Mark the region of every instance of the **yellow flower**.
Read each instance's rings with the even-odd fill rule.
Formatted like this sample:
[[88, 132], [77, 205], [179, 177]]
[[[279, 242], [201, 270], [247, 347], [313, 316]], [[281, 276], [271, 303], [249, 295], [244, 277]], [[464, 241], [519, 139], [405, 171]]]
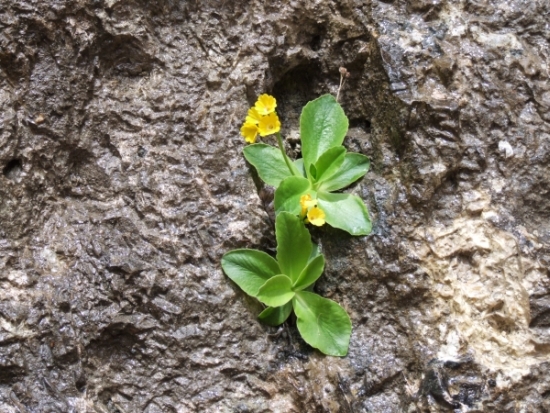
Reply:
[[255, 104], [255, 108], [258, 114], [263, 116], [268, 115], [274, 112], [277, 105], [274, 97], [267, 94], [263, 94], [258, 97], [258, 99]]
[[251, 124], [258, 125], [261, 119], [261, 116], [254, 107], [249, 109], [245, 122]]
[[271, 113], [261, 117], [258, 125], [258, 129], [260, 136], [264, 137], [269, 135], [274, 134], [280, 131], [281, 124], [278, 117], [276, 113]]
[[307, 220], [313, 225], [317, 226], [321, 226], [325, 224], [325, 218], [326, 216], [323, 210], [315, 206], [315, 207], [311, 208], [307, 214]]
[[258, 134], [263, 137], [280, 132], [281, 123], [276, 113], [274, 112], [276, 107], [276, 101], [274, 97], [266, 94], [259, 95], [259, 97], [254, 107], [249, 109], [244, 123], [241, 128], [241, 134], [248, 143], [255, 143]]
[[301, 196], [300, 201], [301, 210], [300, 217], [305, 218], [305, 222], [317, 226], [321, 226], [325, 224], [325, 214], [323, 210], [317, 207], [318, 199], [312, 199], [311, 194], [306, 194]]
[[255, 124], [247, 122], [245, 122], [242, 126], [240, 132], [241, 130], [241, 135], [244, 137], [246, 142], [251, 143], [255, 143], [258, 132], [258, 126]]
[[300, 217], [305, 217], [307, 213], [309, 208], [315, 207], [317, 204], [317, 200], [313, 200], [310, 194], [306, 194], [301, 196], [300, 200], [301, 212]]

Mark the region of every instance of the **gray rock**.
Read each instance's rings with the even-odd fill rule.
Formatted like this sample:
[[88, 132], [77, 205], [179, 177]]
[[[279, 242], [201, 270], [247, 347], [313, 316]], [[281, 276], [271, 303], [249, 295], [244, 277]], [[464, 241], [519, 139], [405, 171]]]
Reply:
[[[7, 412], [331, 412], [545, 411], [549, 409], [550, 228], [549, 223], [550, 107], [548, 5], [546, 1], [298, 1], [232, 1], [50, 0], [0, 0], [0, 381], [0, 406]], [[274, 93], [290, 153], [298, 154], [298, 118], [303, 104], [321, 94], [337, 92], [340, 65], [351, 71], [339, 99], [351, 121], [346, 147], [372, 157], [372, 171], [350, 190], [368, 203], [375, 224], [371, 237], [352, 238], [331, 228], [312, 231], [327, 257], [327, 268], [315, 291], [344, 305], [354, 325], [348, 357], [324, 357], [304, 344], [291, 321], [280, 334], [255, 320], [261, 306], [245, 295], [221, 273], [221, 254], [240, 247], [274, 250], [271, 190], [255, 184], [255, 172], [244, 162], [239, 128], [249, 106], [261, 92]]]

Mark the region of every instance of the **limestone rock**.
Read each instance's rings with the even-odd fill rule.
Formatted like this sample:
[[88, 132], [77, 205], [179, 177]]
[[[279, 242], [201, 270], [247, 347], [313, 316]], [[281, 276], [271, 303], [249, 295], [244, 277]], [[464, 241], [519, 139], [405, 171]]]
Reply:
[[[444, 412], [532, 412], [550, 410], [550, 280], [547, 273], [550, 262], [550, 110], [548, 1], [354, 0], [229, 1], [111, 0], [0, 0], [0, 365], [0, 405], [5, 412]], [[239, 128], [248, 108], [261, 92], [276, 95], [289, 151], [297, 155], [298, 119], [303, 104], [321, 94], [337, 92], [340, 66], [352, 73], [339, 98], [352, 126], [344, 145], [372, 158], [372, 171], [349, 190], [363, 198], [373, 213], [373, 235], [356, 239], [326, 227], [313, 233], [327, 257], [327, 267], [315, 290], [346, 307], [354, 327], [347, 358], [325, 357], [305, 345], [290, 322], [280, 334], [255, 320], [261, 306], [246, 296], [221, 273], [220, 258], [228, 250], [244, 247], [272, 250], [274, 243], [270, 188], [255, 185], [255, 172], [244, 162]]]

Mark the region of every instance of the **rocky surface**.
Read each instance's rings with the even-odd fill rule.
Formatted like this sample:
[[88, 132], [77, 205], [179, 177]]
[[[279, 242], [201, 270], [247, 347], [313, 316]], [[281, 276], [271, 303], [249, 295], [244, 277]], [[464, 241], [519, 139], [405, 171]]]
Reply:
[[[395, 0], [187, 1], [157, 0], [0, 0], [0, 223], [0, 412], [378, 412], [539, 412], [550, 410], [550, 224], [550, 162], [549, 6], [546, 0]], [[371, 237], [352, 238], [330, 228], [313, 232], [327, 257], [328, 267], [315, 290], [341, 303], [350, 312], [354, 328], [348, 357], [327, 358], [305, 346], [291, 322], [280, 333], [255, 321], [260, 307], [223, 276], [219, 264], [222, 253], [238, 247], [274, 249], [270, 189], [261, 187], [241, 154], [244, 142], [237, 132], [248, 107], [264, 91], [276, 95], [289, 150], [297, 154], [298, 118], [302, 105], [320, 94], [337, 91], [340, 65], [352, 72], [340, 100], [352, 124], [345, 145], [372, 158], [372, 171], [351, 189], [369, 204], [375, 225]]]

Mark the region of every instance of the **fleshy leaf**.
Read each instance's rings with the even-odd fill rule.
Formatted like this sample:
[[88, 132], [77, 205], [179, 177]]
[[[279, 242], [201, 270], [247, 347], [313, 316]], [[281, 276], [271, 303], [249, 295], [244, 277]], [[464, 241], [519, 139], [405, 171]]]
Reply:
[[290, 301], [283, 306], [277, 307], [268, 307], [257, 317], [264, 323], [273, 326], [277, 326], [285, 322], [288, 317], [292, 311], [292, 302]]
[[225, 274], [239, 286], [248, 295], [256, 297], [260, 288], [267, 280], [276, 275], [281, 273], [279, 266], [275, 259], [269, 255], [261, 251], [249, 249], [237, 249], [227, 253], [222, 257], [221, 264]]
[[[246, 146], [243, 150], [244, 155], [248, 162], [254, 166], [262, 180], [269, 185], [277, 187], [282, 180], [292, 175], [287, 166], [280, 150], [272, 146], [261, 143]], [[295, 172], [298, 172], [297, 167]]]
[[299, 172], [301, 176], [306, 177], [307, 177], [305, 170], [303, 158], [298, 158], [300, 159], [297, 159], [293, 162]]
[[326, 192], [317, 192], [318, 203], [318, 207], [322, 209], [325, 213], [326, 222], [333, 227], [341, 229], [353, 235], [366, 235], [370, 233], [372, 226], [367, 209], [362, 200], [358, 196], [347, 194], [333, 194]]
[[344, 161], [337, 172], [331, 177], [320, 184], [319, 190], [330, 192], [342, 189], [350, 185], [361, 177], [369, 170], [370, 164], [369, 158], [361, 154], [355, 153], [349, 153], [345, 155]]
[[316, 181], [317, 172], [315, 164], [311, 164], [308, 171], [308, 174], [307, 174], [310, 180], [314, 182]]
[[292, 288], [292, 282], [290, 278], [284, 274], [280, 274], [273, 277], [266, 281], [260, 288], [258, 292], [257, 297], [260, 301], [269, 306], [274, 307], [282, 306], [289, 302], [293, 298], [295, 294]]
[[305, 170], [309, 172], [309, 166], [315, 163], [320, 156], [328, 149], [337, 146], [341, 146], [348, 129], [348, 120], [342, 108], [333, 96], [327, 94], [309, 102], [303, 109], [300, 119], [300, 131]]
[[293, 306], [297, 319], [297, 327], [303, 339], [311, 346], [318, 349], [325, 354], [333, 356], [345, 356], [348, 350], [351, 333], [351, 322], [349, 317], [345, 310], [337, 303], [313, 293], [304, 291], [297, 292], [293, 300]]
[[307, 264], [312, 250], [312, 244], [310, 235], [301, 219], [297, 216], [287, 212], [281, 212], [276, 218], [277, 259], [282, 273], [291, 278], [291, 284], [295, 282]]
[[288, 211], [295, 215], [299, 214], [301, 210], [300, 201], [301, 196], [310, 190], [310, 182], [305, 178], [298, 176], [292, 176], [283, 180], [275, 192], [274, 201], [275, 212], [278, 213], [284, 211]]
[[324, 256], [322, 255], [317, 255], [314, 259], [310, 260], [306, 268], [302, 272], [295, 283], [293, 285], [293, 289], [296, 291], [302, 290], [308, 287], [317, 281], [317, 280], [321, 275], [323, 271], [325, 263]]
[[322, 182], [330, 178], [336, 173], [343, 163], [345, 158], [346, 150], [343, 146], [338, 146], [329, 149], [322, 154], [319, 158], [315, 164], [315, 168], [316, 172], [315, 180], [318, 182]]
[[310, 255], [309, 260], [308, 262], [312, 261], [315, 258], [319, 255], [320, 255], [320, 249], [318, 245], [314, 243], [312, 243], [312, 250]]

